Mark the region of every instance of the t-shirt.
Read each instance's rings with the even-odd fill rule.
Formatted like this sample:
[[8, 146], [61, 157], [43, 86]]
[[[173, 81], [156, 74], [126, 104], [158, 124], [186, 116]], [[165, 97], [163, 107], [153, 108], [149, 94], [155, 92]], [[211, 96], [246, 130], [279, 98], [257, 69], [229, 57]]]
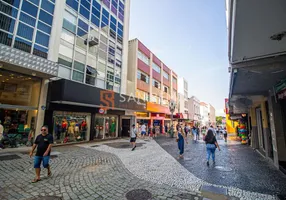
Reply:
[[136, 134], [137, 132], [136, 128], [132, 128], [131, 130], [130, 137], [132, 138], [136, 138]]
[[[53, 136], [50, 134], [46, 134], [48, 135], [44, 136], [41, 134], [42, 135], [38, 135], [35, 141], [35, 144], [37, 144], [37, 149], [36, 156], [43, 156], [46, 151], [47, 150], [49, 145], [52, 144], [53, 144]], [[50, 151], [48, 155], [48, 156], [50, 155]]]
[[207, 139], [206, 137], [206, 142], [205, 140], [206, 144], [215, 144], [217, 141], [215, 135], [211, 140], [207, 140]]
[[146, 126], [143, 124], [141, 127], [141, 132], [146, 132]]

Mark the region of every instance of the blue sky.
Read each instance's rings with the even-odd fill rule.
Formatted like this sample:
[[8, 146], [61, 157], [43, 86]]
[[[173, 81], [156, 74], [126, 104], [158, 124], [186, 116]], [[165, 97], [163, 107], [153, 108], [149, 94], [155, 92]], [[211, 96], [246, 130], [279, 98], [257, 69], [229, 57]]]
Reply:
[[129, 39], [138, 38], [169, 67], [173, 69], [178, 75], [183, 77], [188, 81], [189, 87], [189, 96], [194, 95], [202, 101], [212, 104], [220, 114], [224, 108], [224, 98], [228, 96], [229, 80], [227, 50], [227, 35], [225, 11], [225, 0], [218, 1], [210, 0], [131, 0], [130, 27]]

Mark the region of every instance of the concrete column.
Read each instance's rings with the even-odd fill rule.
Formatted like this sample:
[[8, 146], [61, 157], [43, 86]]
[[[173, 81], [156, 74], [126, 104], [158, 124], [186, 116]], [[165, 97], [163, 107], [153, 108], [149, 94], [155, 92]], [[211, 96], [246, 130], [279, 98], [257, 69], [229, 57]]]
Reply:
[[263, 133], [261, 134], [264, 134], [265, 149], [266, 157], [270, 157], [271, 146], [270, 135], [270, 129], [268, 125], [268, 119], [266, 107], [266, 102], [263, 101], [261, 104], [262, 117]]
[[[47, 79], [42, 79], [42, 81], [40, 95], [38, 107], [38, 110], [36, 123], [35, 136], [39, 135], [41, 132], [41, 127], [44, 125], [45, 109], [42, 109], [46, 107], [47, 97], [48, 92], [48, 88], [49, 80]], [[52, 127], [49, 127], [49, 133], [51, 133]]]
[[256, 112], [254, 107], [253, 106], [250, 110], [251, 122], [252, 126], [251, 135], [251, 147], [256, 149], [259, 148], [258, 134], [258, 130], [256, 118]]
[[271, 131], [273, 148], [274, 165], [279, 169], [279, 161], [286, 161], [286, 148], [284, 131], [283, 124], [284, 123], [282, 115], [281, 107], [279, 103], [276, 103], [273, 96], [269, 96], [268, 98], [269, 108], [269, 114]]

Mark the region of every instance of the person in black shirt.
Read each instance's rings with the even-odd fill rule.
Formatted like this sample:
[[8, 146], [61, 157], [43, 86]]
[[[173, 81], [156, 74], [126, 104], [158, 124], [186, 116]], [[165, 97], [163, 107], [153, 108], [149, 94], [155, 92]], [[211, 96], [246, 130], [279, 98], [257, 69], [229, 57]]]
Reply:
[[220, 152], [220, 148], [217, 142], [215, 135], [214, 135], [212, 130], [210, 129], [209, 129], [205, 138], [206, 145], [207, 151], [207, 165], [209, 166], [210, 155], [212, 155], [213, 162], [215, 165], [215, 152], [216, 148], [218, 148]]
[[40, 173], [41, 169], [40, 166], [42, 162], [44, 168], [47, 168], [48, 172], [48, 176], [51, 176], [51, 172], [49, 162], [51, 149], [53, 142], [53, 137], [52, 135], [48, 133], [48, 127], [46, 126], [42, 126], [41, 130], [41, 134], [37, 136], [36, 140], [35, 140], [34, 144], [30, 153], [30, 157], [32, 157], [34, 151], [37, 146], [37, 151], [35, 156], [34, 159], [34, 166], [36, 174], [36, 178], [32, 181], [32, 183], [36, 183], [36, 182], [40, 181]]

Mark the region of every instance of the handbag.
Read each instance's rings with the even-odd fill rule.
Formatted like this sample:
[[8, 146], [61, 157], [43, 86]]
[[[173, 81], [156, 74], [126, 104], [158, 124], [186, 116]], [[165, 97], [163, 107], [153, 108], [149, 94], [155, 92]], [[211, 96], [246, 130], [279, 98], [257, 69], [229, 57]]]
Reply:
[[179, 138], [176, 138], [176, 142], [180, 141], [179, 140]]

